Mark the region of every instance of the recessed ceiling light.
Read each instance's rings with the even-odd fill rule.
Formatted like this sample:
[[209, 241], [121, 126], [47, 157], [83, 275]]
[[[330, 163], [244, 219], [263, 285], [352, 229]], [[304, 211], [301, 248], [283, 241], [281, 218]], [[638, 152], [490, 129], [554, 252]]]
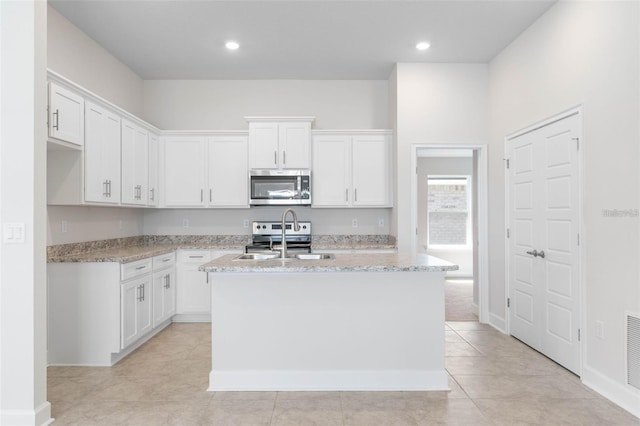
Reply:
[[430, 45], [430, 43], [426, 42], [420, 42], [416, 45], [416, 49], [423, 51], [429, 49]]
[[235, 41], [228, 41], [225, 43], [225, 47], [230, 50], [236, 50], [239, 48], [239, 44]]

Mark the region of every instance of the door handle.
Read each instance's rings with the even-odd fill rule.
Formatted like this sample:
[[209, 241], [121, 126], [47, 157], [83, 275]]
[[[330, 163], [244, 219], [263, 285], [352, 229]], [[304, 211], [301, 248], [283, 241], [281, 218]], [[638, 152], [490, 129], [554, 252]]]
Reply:
[[538, 251], [534, 249], [533, 251], [527, 251], [526, 253], [531, 255], [535, 257], [538, 257], [545, 258], [545, 254], [543, 250], [542, 249], [539, 253]]

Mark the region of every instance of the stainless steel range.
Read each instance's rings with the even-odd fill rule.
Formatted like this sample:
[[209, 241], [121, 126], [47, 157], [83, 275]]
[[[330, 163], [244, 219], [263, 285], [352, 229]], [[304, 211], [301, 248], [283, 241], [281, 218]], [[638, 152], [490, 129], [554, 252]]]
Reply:
[[[254, 252], [261, 252], [275, 250], [279, 250], [282, 242], [282, 226], [281, 222], [254, 221], [252, 224], [252, 244], [245, 246], [245, 253]], [[288, 251], [293, 252], [298, 251], [311, 252], [311, 222], [298, 221], [300, 228], [297, 232], [293, 226], [293, 222], [286, 222], [286, 240]]]

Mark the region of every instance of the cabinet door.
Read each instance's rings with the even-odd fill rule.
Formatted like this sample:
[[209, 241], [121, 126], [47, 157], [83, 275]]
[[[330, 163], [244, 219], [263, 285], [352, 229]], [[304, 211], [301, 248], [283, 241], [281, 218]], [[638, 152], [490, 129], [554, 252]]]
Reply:
[[312, 207], [343, 207], [348, 206], [351, 194], [349, 193], [350, 183], [349, 173], [350, 158], [349, 151], [350, 141], [348, 136], [335, 135], [315, 136], [313, 140], [313, 158], [312, 181]]
[[136, 340], [138, 336], [138, 325], [137, 306], [141, 293], [139, 280], [135, 280], [121, 285], [121, 348], [123, 349]]
[[149, 133], [148, 151], [148, 185], [147, 204], [154, 207], [158, 207], [158, 178], [159, 156], [159, 140], [157, 135]]
[[123, 204], [146, 205], [147, 201], [148, 161], [148, 135], [147, 131], [132, 123], [126, 120], [122, 120], [122, 134], [121, 138], [122, 156], [122, 191], [121, 195]]
[[152, 276], [149, 275], [141, 280], [140, 285], [142, 294], [137, 306], [138, 336], [139, 337], [147, 333], [153, 328], [152, 294]]
[[353, 198], [352, 205], [356, 207], [389, 206], [390, 202], [390, 145], [388, 137], [381, 135], [371, 135], [367, 136], [354, 136], [352, 140], [352, 176]]
[[84, 160], [84, 175], [85, 201], [115, 204], [120, 203], [120, 174], [121, 150], [120, 146], [121, 130], [120, 116], [89, 102], [85, 106], [85, 133]]
[[175, 314], [176, 310], [175, 301], [176, 300], [175, 293], [176, 289], [175, 284], [175, 270], [171, 268], [154, 273], [153, 278], [153, 326], [154, 328]]
[[208, 274], [199, 270], [200, 265], [211, 261], [211, 252], [208, 250], [180, 250], [178, 253], [178, 261], [176, 268], [178, 286], [177, 291], [177, 301], [176, 314], [210, 314], [211, 294], [210, 285], [208, 281]]
[[278, 124], [279, 134], [279, 164], [281, 169], [310, 169], [310, 147], [311, 143], [310, 132], [310, 122], [283, 122]]
[[260, 169], [275, 169], [279, 168], [278, 127], [278, 123], [268, 122], [251, 122], [249, 125], [249, 159], [251, 168]]
[[209, 146], [208, 201], [209, 206], [234, 207], [248, 207], [248, 139], [243, 136], [218, 136], [209, 138]]
[[79, 95], [52, 82], [49, 85], [49, 136], [67, 142], [78, 145], [83, 145], [84, 141], [84, 99]]
[[204, 205], [204, 192], [206, 184], [206, 173], [207, 159], [205, 138], [199, 137], [166, 137], [162, 144], [164, 163], [164, 183], [163, 187], [164, 205], [168, 207], [192, 207]]

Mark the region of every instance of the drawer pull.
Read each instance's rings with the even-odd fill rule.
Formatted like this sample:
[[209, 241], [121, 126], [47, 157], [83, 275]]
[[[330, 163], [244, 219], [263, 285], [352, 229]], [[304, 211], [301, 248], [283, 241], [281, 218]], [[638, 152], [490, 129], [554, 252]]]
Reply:
[[172, 260], [171, 258], [166, 258], [161, 261], [163, 262], [168, 262]]
[[202, 258], [205, 256], [201, 255], [190, 255], [189, 258]]
[[141, 265], [143, 266], [139, 266], [134, 269], [138, 270], [141, 270], [146, 268], [146, 265]]

